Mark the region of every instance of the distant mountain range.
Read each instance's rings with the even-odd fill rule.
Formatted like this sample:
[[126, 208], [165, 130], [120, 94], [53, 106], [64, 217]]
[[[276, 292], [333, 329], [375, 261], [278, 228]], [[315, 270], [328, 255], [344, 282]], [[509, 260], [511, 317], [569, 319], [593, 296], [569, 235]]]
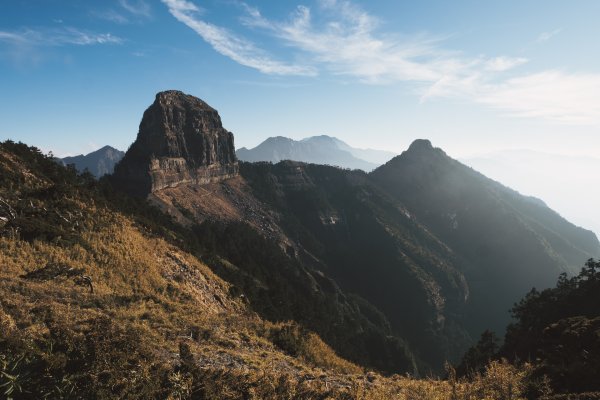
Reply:
[[352, 169], [360, 169], [368, 172], [383, 164], [396, 155], [395, 153], [380, 150], [355, 148], [334, 137], [323, 135], [306, 138], [298, 141], [283, 136], [270, 137], [254, 148], [250, 149], [243, 147], [237, 150], [236, 154], [239, 160], [248, 162], [267, 161], [275, 163], [285, 160], [299, 161], [316, 164], [331, 165]]
[[78, 171], [82, 172], [86, 169], [96, 177], [99, 178], [104, 175], [112, 173], [116, 164], [122, 159], [125, 153], [124, 152], [107, 145], [97, 150], [87, 154], [58, 159], [58, 161], [64, 165], [74, 164]]

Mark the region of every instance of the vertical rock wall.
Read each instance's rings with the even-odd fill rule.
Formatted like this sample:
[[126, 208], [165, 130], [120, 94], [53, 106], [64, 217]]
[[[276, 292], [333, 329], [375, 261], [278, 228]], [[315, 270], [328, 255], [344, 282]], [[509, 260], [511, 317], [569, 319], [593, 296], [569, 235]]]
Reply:
[[136, 140], [128, 150], [124, 158], [116, 167], [112, 179], [117, 186], [134, 195], [145, 196], [152, 192], [184, 183], [204, 184], [229, 178], [238, 175], [238, 165], [235, 153], [233, 134], [223, 128], [218, 112], [200, 99], [177, 91], [172, 90], [158, 93], [154, 102], [144, 113]]

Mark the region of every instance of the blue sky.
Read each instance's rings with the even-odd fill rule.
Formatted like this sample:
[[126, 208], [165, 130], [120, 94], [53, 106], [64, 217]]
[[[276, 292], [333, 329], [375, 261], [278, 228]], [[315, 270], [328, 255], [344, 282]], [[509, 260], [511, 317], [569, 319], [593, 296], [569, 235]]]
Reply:
[[594, 0], [571, 2], [554, 0], [474, 1], [399, 1], [301, 0], [297, 1], [185, 0], [11, 0], [0, 4], [0, 138], [17, 139], [63, 156], [85, 153], [106, 144], [125, 150], [135, 138], [142, 114], [159, 90], [178, 89], [200, 97], [219, 110], [225, 126], [235, 134], [236, 146], [253, 147], [269, 136], [282, 135], [297, 138], [320, 134], [334, 135], [354, 145], [402, 152], [415, 138], [427, 138], [454, 157], [466, 157], [508, 149], [527, 149], [558, 154], [597, 156], [600, 152], [600, 53], [599, 2]]

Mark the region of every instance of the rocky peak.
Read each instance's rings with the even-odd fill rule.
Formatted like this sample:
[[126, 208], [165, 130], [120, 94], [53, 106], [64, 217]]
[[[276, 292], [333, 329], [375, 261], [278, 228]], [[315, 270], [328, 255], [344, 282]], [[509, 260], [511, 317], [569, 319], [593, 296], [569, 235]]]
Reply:
[[452, 163], [453, 161], [441, 148], [434, 147], [430, 141], [426, 139], [415, 139], [407, 150], [400, 155], [396, 159], [414, 163], [432, 165], [445, 165], [448, 163]]
[[223, 128], [218, 112], [203, 101], [195, 97], [176, 90], [169, 90], [157, 94], [154, 102], [144, 113], [136, 140], [129, 149], [123, 159], [116, 167], [113, 179], [118, 186], [133, 194], [145, 196], [152, 192], [184, 183], [203, 184], [218, 181], [238, 175], [238, 163], [235, 155], [233, 134]]
[[426, 139], [415, 139], [409, 147], [408, 151], [419, 152], [426, 151], [430, 151], [434, 149], [430, 141]]

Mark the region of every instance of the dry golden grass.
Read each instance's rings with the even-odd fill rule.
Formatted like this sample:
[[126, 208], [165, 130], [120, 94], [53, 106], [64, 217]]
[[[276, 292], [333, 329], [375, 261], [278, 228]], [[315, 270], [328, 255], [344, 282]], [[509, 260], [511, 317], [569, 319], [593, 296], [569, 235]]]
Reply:
[[[77, 245], [65, 248], [42, 242], [29, 243], [12, 239], [0, 238], [2, 286], [0, 290], [0, 326], [4, 337], [17, 335], [24, 341], [37, 342], [50, 335], [49, 325], [58, 323], [80, 335], [89, 335], [96, 327], [89, 322], [103, 316], [108, 317], [115, 324], [135, 331], [139, 342], [134, 344], [150, 350], [153, 359], [126, 370], [119, 384], [136, 388], [136, 382], [148, 382], [156, 379], [152, 372], [160, 367], [165, 370], [167, 387], [155, 387], [155, 392], [173, 399], [192, 398], [199, 395], [212, 399], [424, 399], [521, 399], [524, 374], [505, 363], [492, 363], [486, 373], [471, 382], [381, 376], [371, 372], [365, 373], [357, 366], [339, 357], [314, 333], [304, 331], [292, 323], [268, 323], [249, 313], [241, 302], [228, 296], [227, 285], [195, 259], [159, 239], [145, 237], [123, 216], [103, 215], [113, 221], [97, 231], [84, 233], [86, 246]], [[60, 263], [75, 268], [84, 268], [85, 273], [93, 277], [94, 293], [64, 277], [44, 282], [26, 281], [21, 276], [48, 263]], [[194, 371], [183, 372], [177, 366], [181, 364], [180, 343], [185, 343], [193, 359]], [[109, 348], [105, 352], [135, 352], [127, 348]], [[119, 396], [136, 398], [131, 391], [121, 390]], [[101, 397], [110, 398], [110, 393], [103, 391]], [[279, 345], [284, 335], [286, 346]]]

